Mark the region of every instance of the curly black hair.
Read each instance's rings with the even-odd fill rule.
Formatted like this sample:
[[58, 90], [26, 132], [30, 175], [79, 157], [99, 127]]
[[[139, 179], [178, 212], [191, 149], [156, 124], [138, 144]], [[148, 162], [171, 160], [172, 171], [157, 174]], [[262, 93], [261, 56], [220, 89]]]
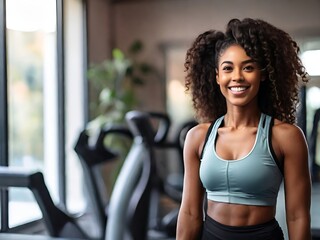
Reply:
[[241, 21], [238, 19], [233, 19], [229, 21], [225, 33], [220, 31], [212, 30], [207, 31], [199, 35], [187, 51], [185, 64], [186, 78], [185, 86], [187, 92], [191, 92], [193, 104], [196, 113], [196, 117], [199, 122], [210, 122], [226, 113], [226, 102], [216, 81], [216, 72], [218, 60], [221, 55], [229, 46], [237, 44], [244, 48], [246, 54], [258, 63], [262, 69], [265, 80], [261, 82], [258, 97], [259, 107], [261, 111], [282, 121], [289, 123], [295, 123], [297, 106], [299, 98], [300, 79], [302, 83], [308, 81], [308, 76], [298, 54], [300, 50], [297, 44], [289, 34], [260, 19], [245, 18]]

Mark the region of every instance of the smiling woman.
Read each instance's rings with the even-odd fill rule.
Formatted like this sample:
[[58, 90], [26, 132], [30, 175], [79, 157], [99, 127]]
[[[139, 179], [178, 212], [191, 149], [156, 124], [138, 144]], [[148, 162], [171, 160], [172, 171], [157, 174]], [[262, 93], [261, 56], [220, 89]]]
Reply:
[[[289, 239], [311, 240], [310, 219], [311, 185], [308, 164], [308, 150], [304, 134], [296, 124], [297, 101], [300, 84], [309, 80], [299, 57], [299, 48], [294, 40], [285, 32], [262, 20], [246, 18], [242, 20], [234, 19], [229, 21], [225, 32], [210, 30], [198, 36], [187, 53], [185, 66], [187, 74], [185, 86], [191, 91], [193, 103], [200, 123], [188, 132], [185, 142], [184, 153], [185, 172], [182, 204], [179, 213], [177, 232], [177, 239], [195, 239], [212, 240], [235, 239], [240, 240], [249, 239], [284, 240], [284, 234], [275, 217], [278, 194], [282, 181], [284, 181], [287, 223]], [[203, 203], [205, 195], [205, 208], [203, 212]]]

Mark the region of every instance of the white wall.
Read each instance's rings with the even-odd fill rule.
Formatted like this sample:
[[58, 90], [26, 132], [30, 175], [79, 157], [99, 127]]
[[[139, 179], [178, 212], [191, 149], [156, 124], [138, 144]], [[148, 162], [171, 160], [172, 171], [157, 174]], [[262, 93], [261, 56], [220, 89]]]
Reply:
[[107, 0], [87, 0], [87, 21], [88, 51], [88, 60], [89, 64], [92, 63], [97, 63], [101, 61], [110, 56], [110, 47], [112, 39], [112, 32], [111, 34], [112, 29], [110, 25], [111, 21], [109, 1]]
[[211, 28], [223, 30], [226, 23], [229, 19], [235, 17], [239, 18], [250, 17], [263, 19], [295, 35], [301, 33], [314, 34], [315, 32], [320, 35], [320, 2], [317, 0], [302, 1], [298, 0], [229, 0], [225, 1], [211, 0], [161, 0], [157, 1], [142, 1], [135, 3], [122, 3], [114, 4], [112, 8], [114, 19], [114, 38], [116, 44], [125, 46], [137, 37], [143, 38], [152, 47], [165, 41], [192, 39], [199, 33]]

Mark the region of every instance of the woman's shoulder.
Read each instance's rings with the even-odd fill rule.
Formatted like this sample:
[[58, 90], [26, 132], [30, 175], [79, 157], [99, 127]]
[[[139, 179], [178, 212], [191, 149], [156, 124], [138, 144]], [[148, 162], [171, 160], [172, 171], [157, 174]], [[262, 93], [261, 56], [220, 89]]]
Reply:
[[187, 133], [188, 137], [195, 138], [199, 138], [199, 137], [201, 138], [207, 134], [208, 130], [211, 125], [211, 123], [200, 123], [198, 124], [189, 130], [188, 135]]
[[200, 123], [189, 130], [186, 137], [185, 144], [189, 150], [193, 149], [197, 156], [200, 156], [206, 137], [208, 131], [211, 125], [211, 123]]
[[285, 137], [302, 136], [304, 135], [302, 129], [298, 126], [297, 125], [284, 122], [278, 119], [275, 119], [274, 122], [273, 132], [278, 135]]
[[302, 145], [306, 145], [306, 139], [304, 134], [301, 128], [297, 125], [283, 122], [277, 119], [275, 119], [274, 124], [272, 131], [273, 140], [282, 150], [283, 153], [287, 150], [285, 149], [289, 150], [296, 147], [300, 148]]

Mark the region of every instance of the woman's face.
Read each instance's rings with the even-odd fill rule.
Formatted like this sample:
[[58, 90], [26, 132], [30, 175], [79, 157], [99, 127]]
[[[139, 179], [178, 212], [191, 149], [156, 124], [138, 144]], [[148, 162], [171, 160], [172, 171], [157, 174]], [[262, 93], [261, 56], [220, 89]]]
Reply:
[[227, 106], [237, 106], [242, 107], [253, 104], [258, 104], [257, 97], [262, 76], [260, 68], [257, 62], [247, 55], [245, 51], [241, 46], [237, 45], [232, 45], [225, 50], [221, 55], [218, 62], [218, 67], [216, 71], [216, 79], [222, 93], [226, 99], [227, 102]]

